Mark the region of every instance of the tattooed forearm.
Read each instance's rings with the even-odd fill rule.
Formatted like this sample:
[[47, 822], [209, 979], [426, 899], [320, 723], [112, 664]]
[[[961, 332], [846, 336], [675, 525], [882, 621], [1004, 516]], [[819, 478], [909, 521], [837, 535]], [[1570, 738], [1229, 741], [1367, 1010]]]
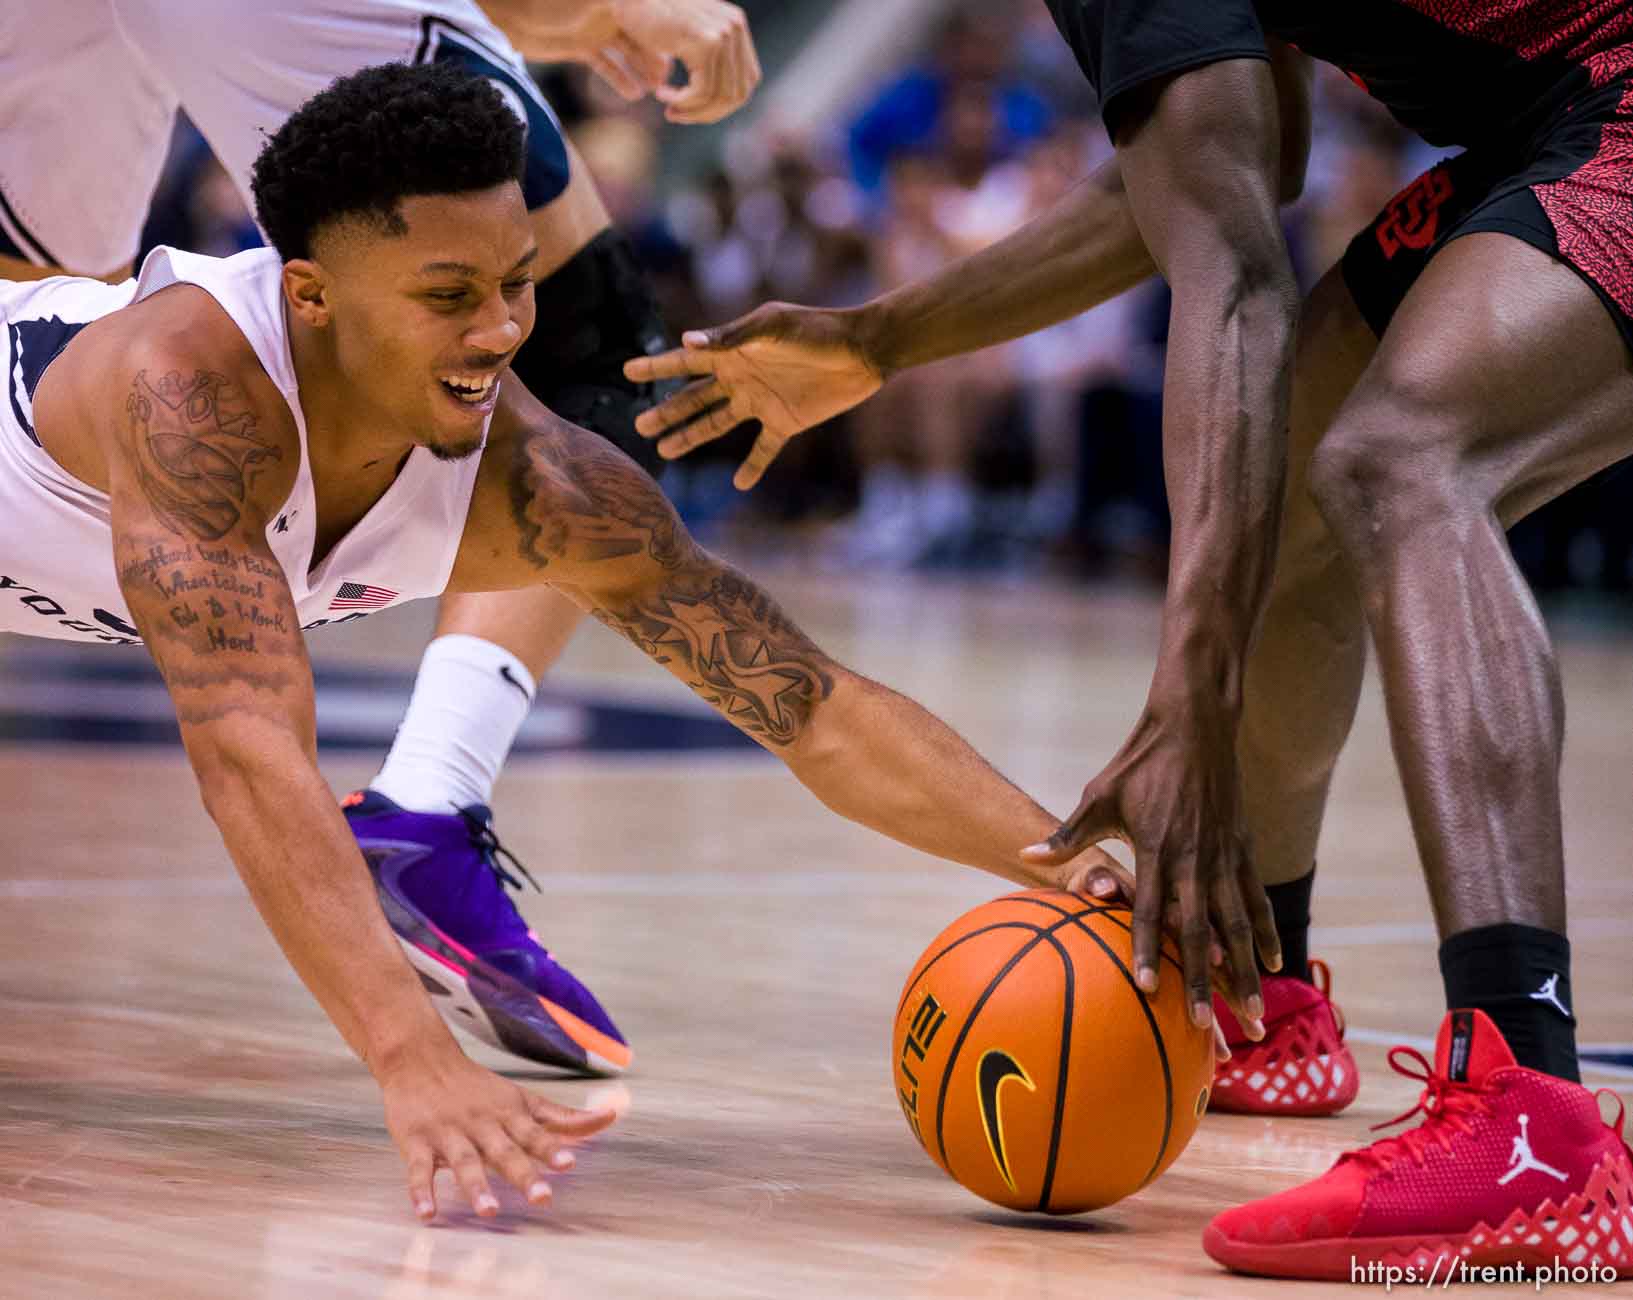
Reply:
[[673, 508], [647, 474], [597, 436], [557, 421], [521, 440], [509, 480], [510, 502], [521, 557], [589, 608], [596, 617], [674, 673], [743, 730], [773, 747], [789, 746], [800, 738], [816, 706], [833, 690], [836, 666], [794, 625], [759, 587], [697, 546], [686, 533]]
[[689, 686], [743, 730], [776, 746], [791, 744], [798, 739], [817, 704], [832, 692], [834, 664], [787, 618], [767, 594], [730, 567], [703, 556], [708, 563], [680, 571], [673, 581], [626, 605], [603, 605], [594, 611], [596, 617], [688, 682]]
[[143, 370], [135, 375], [126, 401], [138, 482], [159, 521], [176, 536], [218, 542], [240, 522], [248, 486], [264, 463], [281, 458], [281, 449], [258, 435], [255, 416], [238, 387], [220, 374], [199, 369], [189, 380], [173, 370], [154, 383]]
[[679, 566], [688, 547], [672, 507], [649, 476], [600, 437], [561, 422], [547, 431], [520, 441], [510, 482], [512, 514], [520, 532], [520, 555], [538, 569], [569, 555], [578, 560], [596, 561], [646, 554], [666, 569]]

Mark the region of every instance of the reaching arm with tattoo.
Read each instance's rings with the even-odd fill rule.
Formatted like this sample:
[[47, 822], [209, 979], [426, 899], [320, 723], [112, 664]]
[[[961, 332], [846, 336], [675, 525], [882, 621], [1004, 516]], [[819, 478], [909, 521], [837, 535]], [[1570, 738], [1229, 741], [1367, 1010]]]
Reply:
[[[399, 1045], [384, 1035], [435, 1032], [440, 1022], [403, 975], [408, 973], [372, 897], [356, 845], [317, 770], [312, 675], [289, 586], [266, 540], [262, 480], [279, 479], [296, 449], [272, 433], [240, 385], [220, 372], [145, 366], [130, 376], [119, 416], [126, 426], [120, 455], [110, 465], [115, 561], [128, 607], [165, 680], [205, 802], [264, 917], [347, 1041], [372, 1065]], [[379, 960], [355, 963], [358, 952], [372, 949]]]
[[[834, 811], [912, 846], [1031, 885], [1052, 884], [1068, 876], [1063, 868], [1032, 868], [1018, 854], [1033, 832], [1047, 834], [1056, 824], [1046, 812], [994, 770], [947, 726], [910, 700], [850, 671], [821, 651], [752, 580], [695, 544], [652, 479], [603, 440], [564, 423], [508, 383], [504, 401], [526, 403], [523, 418], [531, 431], [516, 438], [508, 490], [513, 534], [504, 582], [548, 580], [685, 683], [735, 725], [784, 760], [796, 777]], [[473, 507], [473, 520], [498, 513]]]
[[411, 1193], [422, 1217], [435, 1213], [430, 1181], [436, 1164], [451, 1165], [479, 1213], [498, 1210], [481, 1169], [485, 1160], [538, 1202], [549, 1194], [533, 1163], [557, 1154], [557, 1137], [593, 1131], [611, 1118], [560, 1109], [477, 1067], [459, 1050], [403, 956], [381, 912], [360, 852], [316, 766], [313, 681], [291, 592], [264, 535], [269, 508], [284, 498], [298, 456], [286, 408], [264, 375], [253, 377], [144, 357], [124, 373], [125, 391], [107, 403], [120, 427], [108, 462], [115, 561], [128, 606], [167, 684], [204, 800], [260, 912], [297, 972], [382, 1086], [388, 1124], [408, 1166]]

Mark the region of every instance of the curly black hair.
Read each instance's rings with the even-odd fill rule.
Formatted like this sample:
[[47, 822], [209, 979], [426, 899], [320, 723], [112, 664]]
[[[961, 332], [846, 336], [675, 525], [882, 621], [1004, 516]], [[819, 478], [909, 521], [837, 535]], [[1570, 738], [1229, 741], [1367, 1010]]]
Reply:
[[526, 128], [498, 91], [482, 77], [441, 64], [417, 65], [394, 63], [367, 68], [338, 80], [303, 104], [268, 140], [253, 166], [251, 186], [259, 224], [284, 260], [309, 257], [314, 233], [338, 218], [362, 217], [392, 235], [407, 232], [398, 205], [410, 195], [471, 193], [522, 177]]

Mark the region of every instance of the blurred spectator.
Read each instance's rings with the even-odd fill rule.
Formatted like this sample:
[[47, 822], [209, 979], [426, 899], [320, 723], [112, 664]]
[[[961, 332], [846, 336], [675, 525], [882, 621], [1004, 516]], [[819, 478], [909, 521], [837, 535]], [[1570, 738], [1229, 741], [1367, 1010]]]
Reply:
[[141, 237], [138, 260], [153, 246], [163, 244], [217, 256], [226, 256], [262, 244], [260, 233], [231, 180], [193, 124], [183, 114], [177, 114], [168, 158], [155, 193]]
[[933, 148], [945, 127], [945, 113], [956, 88], [976, 89], [989, 99], [996, 122], [997, 148], [1007, 154], [1046, 133], [1053, 117], [1048, 102], [1032, 87], [1009, 76], [1007, 62], [1014, 41], [1013, 19], [972, 9], [952, 15], [940, 29], [927, 59], [885, 85], [859, 113], [850, 131], [849, 146], [854, 180], [871, 199], [880, 196], [889, 164], [895, 156]]
[[[928, 47], [828, 136], [792, 140], [749, 125], [724, 128], [709, 171], [678, 181], [660, 166], [669, 130], [651, 104], [626, 105], [580, 71], [548, 70], [548, 90], [617, 223], [631, 235], [673, 330], [727, 320], [772, 297], [830, 307], [854, 304], [994, 242], [1050, 206], [1111, 153], [1086, 84], [1040, 0], [961, 10], [941, 26]], [[1160, 387], [1167, 292], [1159, 281], [1013, 344], [905, 373], [826, 433], [795, 441], [755, 493], [745, 497], [728, 486], [753, 430], [742, 430], [675, 465], [666, 484], [692, 522], [709, 526], [743, 510], [784, 524], [851, 511], [826, 553], [846, 566], [1035, 565], [1051, 557], [1079, 572], [1134, 571], [1161, 578], [1167, 523], [1161, 464]], [[1393, 193], [1438, 157], [1335, 70], [1317, 65], [1314, 142], [1308, 185], [1286, 222], [1301, 281], [1308, 285], [1332, 266]], [[1516, 551], [1539, 588], [1590, 585], [1624, 592], [1633, 580], [1633, 516], [1622, 507], [1632, 471], [1610, 473], [1555, 502], [1515, 531]], [[253, 223], [199, 135], [183, 119], [143, 237], [143, 251], [159, 242], [223, 255], [260, 242]]]
[[1292, 215], [1290, 235], [1301, 280], [1309, 286], [1340, 259], [1352, 238], [1372, 221], [1390, 197], [1432, 160], [1414, 152], [1415, 138], [1396, 123], [1385, 110], [1333, 67], [1317, 64], [1313, 87], [1314, 139], [1304, 193]]
[[[955, 555], [969, 545], [975, 531], [977, 490], [973, 478], [975, 440], [996, 413], [1010, 386], [1006, 369], [988, 353], [955, 358], [910, 370], [894, 378], [875, 398], [855, 412], [856, 456], [861, 472], [861, 506], [850, 526], [840, 536], [835, 556], [847, 564], [899, 568], [941, 552]], [[903, 155], [890, 164], [886, 214], [873, 249], [878, 290], [889, 290], [933, 272], [963, 250], [942, 222], [942, 208], [956, 187], [942, 158]]]
[[1053, 113], [1082, 120], [1098, 119], [1098, 108], [1096, 98], [1069, 45], [1062, 40], [1053, 18], [1042, 0], [1025, 0], [1015, 38], [1011, 66], [1012, 74], [1029, 87], [1049, 104]]
[[[1132, 527], [1141, 545], [1160, 545], [1167, 528], [1159, 466], [1154, 482], [1149, 474], [1111, 475], [1103, 445], [1160, 435], [1160, 429], [1131, 423], [1129, 414], [1136, 406], [1150, 416], [1160, 384], [1160, 353], [1144, 327], [1149, 315], [1149, 292], [1138, 289], [1010, 345], [1011, 363], [1021, 394], [1021, 418], [1032, 447], [1034, 476], [1019, 523], [1027, 539], [1057, 547], [1067, 544], [1073, 531], [1093, 530], [1095, 522], [1082, 516], [1089, 499], [1126, 501], [1125, 532]], [[1110, 157], [1111, 145], [1098, 125], [1082, 122], [1035, 147], [1025, 164], [1029, 219], [1054, 205], [1091, 169]], [[1109, 546], [1109, 539], [1098, 538], [1096, 545]], [[1091, 471], [1097, 482], [1084, 482]]]
[[191, 242], [195, 250], [209, 255], [225, 257], [261, 245], [263, 241], [254, 221], [245, 207], [235, 185], [223, 166], [211, 155], [196, 177], [187, 208], [187, 216], [193, 231]]
[[758, 160], [749, 173], [736, 178], [723, 168], [709, 174], [703, 193], [683, 195], [670, 205], [674, 226], [691, 245], [700, 295], [707, 312], [716, 320], [741, 314], [769, 298], [790, 299], [821, 306], [858, 301], [872, 290], [872, 279], [866, 275], [867, 243], [861, 231], [854, 187], [842, 178], [823, 173], [810, 158], [784, 142]]
[[[845, 564], [884, 567], [1002, 562], [1020, 547], [1046, 545], [1074, 551], [1069, 535], [1081, 526], [1084, 500], [1123, 503], [1123, 524], [1146, 548], [1161, 547], [1166, 528], [1158, 454], [1140, 462], [1119, 449], [1131, 433], [1129, 413], [1154, 411], [1155, 357], [1143, 329], [1142, 296], [1133, 294], [1006, 346], [905, 372], [854, 416], [858, 460], [862, 476], [861, 506], [836, 551]], [[1059, 201], [1111, 149], [1102, 132], [1086, 122], [1067, 124], [1013, 161], [995, 163], [991, 100], [954, 91], [939, 155], [901, 157], [891, 165], [875, 260], [881, 291], [927, 275], [950, 260], [998, 240]], [[1156, 420], [1139, 419], [1138, 436], [1155, 437]], [[1116, 418], [1110, 428], [1086, 421], [1085, 413]], [[1092, 469], [1098, 479], [1086, 494], [1083, 476]]]
[[1046, 136], [1033, 146], [1033, 152], [1006, 162], [1000, 150], [1000, 131], [995, 105], [980, 86], [967, 85], [955, 87], [949, 95], [939, 159], [942, 175], [933, 213], [937, 224], [951, 242], [951, 254], [958, 257], [985, 247], [1023, 224], [1035, 210], [1030, 160], [1044, 145]]

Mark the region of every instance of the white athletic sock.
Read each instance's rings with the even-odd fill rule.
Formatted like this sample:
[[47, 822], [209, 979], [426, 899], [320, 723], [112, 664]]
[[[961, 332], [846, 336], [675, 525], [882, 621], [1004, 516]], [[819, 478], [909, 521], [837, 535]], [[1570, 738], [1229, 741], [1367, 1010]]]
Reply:
[[488, 804], [499, 771], [532, 705], [535, 679], [519, 659], [500, 646], [473, 636], [454, 634], [436, 638], [426, 647], [410, 702], [382, 768], [369, 786], [409, 811], [445, 813], [475, 803]]

